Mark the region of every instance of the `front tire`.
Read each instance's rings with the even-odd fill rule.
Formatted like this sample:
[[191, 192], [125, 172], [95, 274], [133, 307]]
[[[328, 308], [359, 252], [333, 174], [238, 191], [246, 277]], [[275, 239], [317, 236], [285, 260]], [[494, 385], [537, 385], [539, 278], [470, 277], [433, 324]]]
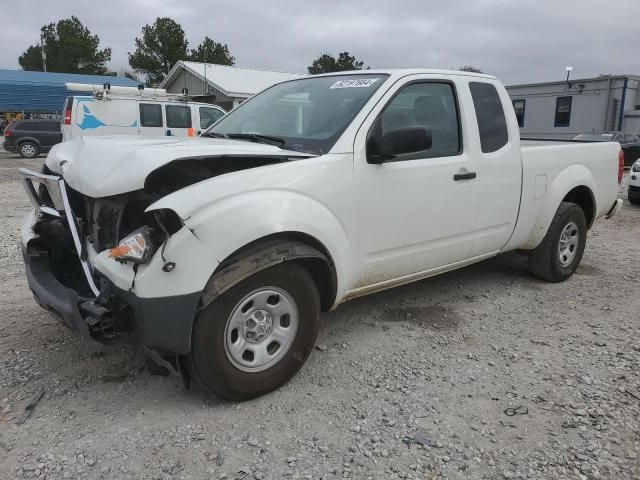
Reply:
[[576, 204], [562, 201], [545, 236], [540, 245], [529, 254], [529, 267], [532, 274], [537, 277], [552, 282], [561, 282], [570, 277], [576, 270], [581, 260], [586, 243], [586, 237], [587, 229], [585, 216], [583, 210]]
[[630, 203], [636, 205], [640, 205], [640, 197], [632, 197], [629, 193], [628, 195], [628, 199]]
[[35, 143], [27, 141], [20, 144], [18, 148], [18, 153], [24, 158], [36, 158], [39, 154], [39, 148]]
[[302, 366], [313, 349], [319, 328], [320, 297], [315, 282], [307, 270], [294, 262], [286, 262], [258, 272], [228, 290], [218, 297], [197, 316], [193, 330], [190, 364], [194, 379], [207, 392], [229, 400], [239, 401], [251, 399], [275, 390], [290, 380]]

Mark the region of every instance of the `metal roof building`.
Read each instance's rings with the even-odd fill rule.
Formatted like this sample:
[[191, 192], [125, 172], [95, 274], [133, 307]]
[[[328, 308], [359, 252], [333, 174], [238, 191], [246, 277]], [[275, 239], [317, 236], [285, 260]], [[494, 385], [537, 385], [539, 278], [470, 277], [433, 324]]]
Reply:
[[[74, 93], [65, 89], [65, 83], [70, 82], [86, 84], [101, 84], [109, 83], [114, 86], [137, 86], [138, 82], [125, 77], [73, 74], [0, 69], [0, 112], [49, 113], [55, 113], [62, 112], [65, 98]], [[87, 93], [75, 92], [74, 94], [85, 95]]]
[[183, 61], [179, 61], [171, 70], [167, 76], [159, 86], [172, 93], [181, 93], [187, 88], [189, 96], [198, 97], [200, 101], [208, 101], [219, 105], [228, 110], [236, 106], [243, 101], [276, 83], [304, 76], [299, 74], [247, 68], [214, 64]]

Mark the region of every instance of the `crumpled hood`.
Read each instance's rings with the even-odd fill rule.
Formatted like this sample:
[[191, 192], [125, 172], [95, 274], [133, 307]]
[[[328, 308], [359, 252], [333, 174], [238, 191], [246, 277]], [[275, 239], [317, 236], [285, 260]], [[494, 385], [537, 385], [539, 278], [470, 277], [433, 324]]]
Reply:
[[51, 171], [62, 174], [67, 184], [83, 194], [95, 198], [104, 197], [142, 189], [148, 175], [158, 168], [174, 160], [199, 157], [234, 156], [245, 157], [268, 156], [306, 157], [310, 155], [298, 152], [283, 150], [275, 146], [247, 141], [207, 138], [199, 138], [111, 136], [109, 137], [83, 137], [56, 145], [50, 152], [45, 163]]

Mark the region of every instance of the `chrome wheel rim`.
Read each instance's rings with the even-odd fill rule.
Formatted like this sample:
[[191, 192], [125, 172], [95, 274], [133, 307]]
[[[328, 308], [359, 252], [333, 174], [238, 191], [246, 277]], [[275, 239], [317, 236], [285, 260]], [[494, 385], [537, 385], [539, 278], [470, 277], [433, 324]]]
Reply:
[[27, 157], [31, 157], [35, 155], [35, 147], [30, 144], [26, 144], [21, 147], [21, 151], [23, 155]]
[[238, 369], [248, 372], [256, 372], [263, 371], [275, 365], [284, 357], [292, 345], [296, 335], [299, 321], [297, 308], [294, 300], [287, 292], [277, 287], [270, 286], [254, 290], [237, 303], [226, 322], [224, 341], [225, 352], [230, 362]]
[[560, 261], [561, 266], [566, 267], [572, 263], [577, 253], [580, 238], [578, 226], [573, 222], [569, 222], [564, 228], [561, 234], [558, 249], [559, 263]]

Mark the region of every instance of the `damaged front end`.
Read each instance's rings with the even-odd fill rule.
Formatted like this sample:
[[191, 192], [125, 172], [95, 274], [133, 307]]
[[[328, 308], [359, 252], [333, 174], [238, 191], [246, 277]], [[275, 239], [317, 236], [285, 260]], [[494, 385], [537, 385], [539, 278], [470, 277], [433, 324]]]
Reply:
[[[22, 247], [29, 285], [37, 302], [65, 325], [105, 344], [134, 332], [139, 333], [144, 345], [164, 353], [188, 353], [191, 325], [199, 300], [199, 293], [171, 297], [147, 299], [138, 297], [133, 290], [137, 269], [165, 246], [169, 238], [183, 227], [183, 221], [171, 210], [144, 211], [161, 195], [157, 192], [139, 191], [103, 198], [90, 198], [69, 187], [62, 177], [49, 171], [45, 168], [42, 174], [22, 168], [25, 188], [34, 208], [23, 229]], [[110, 261], [124, 263], [131, 272], [131, 286], [117, 285], [93, 265], [91, 260], [100, 252], [109, 252]], [[158, 326], [159, 330], [150, 331], [150, 324]]]
[[[22, 169], [25, 189], [34, 208], [27, 218], [22, 231], [22, 246], [29, 285], [37, 302], [66, 325], [100, 342], [110, 342], [133, 333], [155, 358], [172, 359], [190, 353], [193, 322], [201, 305], [202, 290], [219, 263], [215, 250], [198, 239], [191, 216], [181, 218], [172, 208], [162, 208], [159, 201], [183, 190], [182, 200], [193, 198], [188, 191], [191, 185], [233, 172], [304, 159], [310, 156], [292, 152], [274, 153], [275, 147], [259, 146], [269, 152], [249, 154], [246, 142], [216, 141], [200, 147], [219, 147], [240, 153], [168, 158], [172, 151], [154, 147], [149, 150], [135, 150], [135, 160], [128, 143], [120, 150], [104, 140], [81, 139], [61, 144], [52, 150], [42, 173]], [[112, 159], [104, 158], [111, 151]], [[180, 206], [180, 199], [171, 205]], [[150, 140], [139, 140], [143, 145]]]

